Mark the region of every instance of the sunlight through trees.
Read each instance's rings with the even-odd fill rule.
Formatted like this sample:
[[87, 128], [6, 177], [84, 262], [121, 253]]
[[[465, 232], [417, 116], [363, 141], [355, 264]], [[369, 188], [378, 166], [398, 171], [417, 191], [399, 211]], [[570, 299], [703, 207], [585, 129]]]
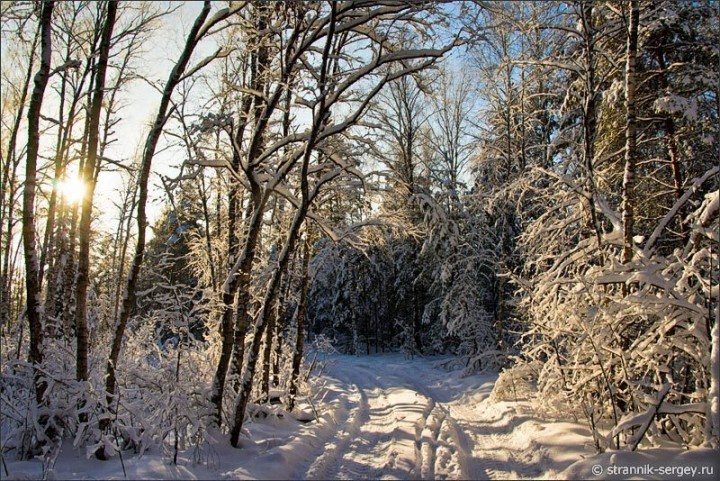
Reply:
[[312, 420], [322, 415], [312, 403], [317, 357], [328, 350], [356, 356], [401, 351], [408, 359], [445, 354], [448, 365], [469, 373], [500, 372], [499, 386], [518, 376], [549, 415], [586, 422], [596, 451], [635, 450], [666, 443], [686, 447], [718, 447], [718, 374], [720, 164], [719, 10], [713, 1], [424, 2], [387, 0], [250, 2], [51, 1], [2, 3], [0, 265], [1, 451], [23, 458], [56, 454], [64, 440], [102, 459], [158, 447], [174, 464], [183, 450], [206, 454], [214, 442], [242, 448], [248, 421], [273, 415]]

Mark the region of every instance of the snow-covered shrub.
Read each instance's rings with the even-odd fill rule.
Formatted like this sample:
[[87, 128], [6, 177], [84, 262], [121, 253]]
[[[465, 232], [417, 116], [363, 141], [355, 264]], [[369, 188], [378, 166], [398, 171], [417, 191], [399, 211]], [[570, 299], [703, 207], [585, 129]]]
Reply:
[[[608, 434], [596, 433], [600, 448], [625, 445], [634, 450], [642, 439], [625, 434], [639, 429], [653, 443], [658, 436], [665, 436], [687, 445], [712, 444], [710, 407], [717, 375], [712, 373], [711, 348], [718, 341], [710, 336], [717, 321], [719, 272], [718, 232], [710, 227], [718, 222], [718, 196], [716, 191], [707, 194], [699, 207], [686, 220], [690, 230], [687, 244], [666, 255], [657, 254], [653, 244], [677, 210], [672, 210], [661, 220], [642, 248], [638, 244], [632, 262], [620, 262], [620, 238], [617, 229], [603, 236], [604, 247], [600, 250], [592, 236], [561, 248], [555, 252], [546, 250], [533, 267], [538, 274], [524, 286], [531, 288], [523, 304], [530, 314], [531, 326], [525, 338], [524, 358], [543, 363], [538, 376], [539, 398], [548, 406], [564, 406], [571, 410], [581, 402], [593, 428]], [[547, 230], [546, 235], [568, 235], [565, 225], [564, 233]], [[606, 217], [618, 219], [605, 205]]]
[[537, 393], [537, 378], [539, 366], [538, 362], [524, 363], [520, 362], [510, 367], [504, 369], [499, 375], [496, 381], [491, 394], [491, 399], [495, 402], [513, 402], [531, 400]]
[[[43, 363], [39, 367], [40, 374], [39, 381], [46, 384], [45, 401], [39, 405], [34, 403], [35, 393], [32, 367], [28, 362], [4, 358], [2, 364], [0, 396], [2, 407], [0, 411], [1, 443], [3, 451], [13, 450], [18, 457], [25, 458], [48, 452], [64, 438], [69, 438], [78, 446], [91, 440], [98, 424], [97, 407], [101, 396], [98, 388], [102, 380], [99, 371], [93, 371], [88, 381], [78, 382], [75, 377], [75, 343], [64, 337], [50, 337], [45, 339]], [[107, 353], [100, 347], [92, 353], [89, 361], [91, 365], [98, 365]], [[94, 332], [98, 339], [104, 339], [103, 333]], [[99, 346], [108, 345], [100, 341]]]
[[335, 346], [335, 342], [326, 336], [321, 334], [316, 335], [308, 348], [306, 358], [309, 361], [301, 364], [300, 379], [308, 380], [314, 372], [316, 374], [323, 373], [327, 365], [331, 360], [331, 356], [338, 352]]
[[131, 448], [139, 452], [151, 449], [160, 449], [172, 458], [177, 450], [183, 450], [193, 446], [197, 448], [204, 443], [206, 431], [211, 423], [210, 408], [207, 394], [213, 368], [206, 346], [196, 341], [188, 330], [187, 323], [175, 327], [176, 336], [161, 344], [160, 329], [156, 324], [157, 318], [133, 318], [132, 334], [128, 337], [125, 356], [117, 370], [118, 380], [118, 393], [112, 406], [104, 406], [103, 413], [112, 419], [110, 432], [97, 432], [95, 442], [87, 446], [87, 454], [94, 453], [97, 448], [104, 446], [106, 455], [111, 456], [121, 450]]
[[44, 436], [44, 432], [34, 421], [36, 414], [33, 401], [32, 368], [27, 362], [3, 359], [3, 369], [0, 373], [0, 399], [2, 406], [0, 413], [0, 448], [4, 453], [14, 449], [19, 457], [28, 457], [32, 455], [32, 449], [35, 444], [35, 440]]

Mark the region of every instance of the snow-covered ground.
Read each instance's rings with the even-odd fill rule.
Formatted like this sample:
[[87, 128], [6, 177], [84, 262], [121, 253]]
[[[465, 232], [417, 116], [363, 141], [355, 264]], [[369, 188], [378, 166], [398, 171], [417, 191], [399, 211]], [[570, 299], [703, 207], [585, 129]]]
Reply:
[[[87, 459], [84, 453], [69, 447], [62, 448], [55, 464], [48, 471], [49, 479], [500, 479], [718, 479], [717, 450], [652, 449], [636, 453], [614, 453], [595, 454], [589, 429], [581, 423], [549, 421], [527, 401], [499, 401], [491, 395], [497, 376], [474, 375], [462, 378], [461, 371], [448, 371], [440, 367], [437, 359], [407, 359], [398, 353], [369, 356], [334, 356], [316, 382], [316, 395], [312, 403], [320, 417], [311, 423], [302, 423], [288, 416], [266, 418], [247, 424], [249, 437], [243, 440], [243, 449], [232, 449], [225, 436], [217, 435], [198, 449], [182, 452], [175, 466], [167, 454], [150, 451], [141, 456], [125, 453], [122, 460], [117, 456], [106, 462]], [[43, 476], [42, 460], [16, 462], [5, 457], [10, 479], [35, 479]], [[8, 474], [0, 467], [3, 479]]]

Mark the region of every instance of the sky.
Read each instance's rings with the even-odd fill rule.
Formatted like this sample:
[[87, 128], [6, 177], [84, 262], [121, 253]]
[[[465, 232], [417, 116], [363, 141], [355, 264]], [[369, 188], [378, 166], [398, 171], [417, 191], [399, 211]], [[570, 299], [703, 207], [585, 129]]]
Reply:
[[[112, 146], [109, 157], [116, 159], [130, 159], [141, 155], [146, 136], [157, 112], [162, 94], [143, 80], [136, 80], [130, 83], [123, 96], [126, 105], [120, 113], [121, 120], [116, 129], [116, 138], [121, 139]], [[201, 8], [202, 2], [185, 2], [175, 11], [161, 21], [157, 29], [147, 43], [146, 51], [140, 66], [141, 73], [162, 87], [182, 49], [185, 37]], [[153, 161], [153, 168], [150, 182], [152, 186], [148, 208], [148, 214], [151, 225], [161, 212], [164, 204], [158, 174], [173, 175], [178, 160], [176, 152], [164, 151], [162, 138]], [[117, 218], [117, 210], [113, 207], [113, 201], [119, 198], [117, 190], [122, 188], [122, 176], [115, 172], [102, 172], [96, 191], [96, 199], [100, 216], [99, 224], [104, 227], [114, 226]], [[199, 58], [210, 49], [206, 40], [205, 45], [201, 44], [194, 58]], [[166, 4], [179, 2], [162, 2]]]
[[[162, 94], [144, 80], [138, 79], [128, 84], [120, 96], [123, 107], [119, 113], [120, 122], [114, 128], [114, 142], [108, 147], [105, 156], [128, 165], [142, 154], [143, 144]], [[184, 45], [185, 38], [202, 6], [202, 2], [163, 2], [163, 7], [172, 6], [177, 7], [175, 11], [162, 19], [145, 45], [145, 51], [138, 64], [138, 73], [162, 87]], [[94, 202], [96, 219], [93, 228], [113, 232], [119, 211], [114, 204], [122, 200], [123, 175], [114, 168], [101, 172], [96, 189]], [[153, 161], [150, 197], [148, 208], [150, 226], [157, 219], [164, 206], [164, 194], [161, 189], [159, 175], [171, 176], [177, 172], [176, 168], [184, 159], [185, 151], [166, 150], [163, 136]], [[214, 50], [215, 46], [211, 38], [200, 43], [190, 63], [191, 66]], [[51, 94], [47, 96], [42, 110], [50, 117], [58, 105]], [[50, 135], [45, 145], [51, 150], [55, 139]], [[8, 42], [3, 42], [2, 55], [5, 60]], [[451, 60], [452, 64], [458, 65], [458, 52]], [[213, 8], [213, 13], [218, 7], [217, 3]]]
[[[119, 96], [119, 101], [123, 106], [118, 115], [120, 120], [114, 128], [113, 142], [107, 148], [105, 156], [127, 165], [142, 153], [142, 146], [162, 95], [144, 80], [137, 79], [127, 84]], [[146, 43], [142, 58], [136, 61], [137, 73], [163, 86], [181, 50], [185, 35], [202, 6], [202, 2], [163, 2], [165, 8], [170, 5], [179, 6], [175, 11], [162, 19]], [[119, 212], [114, 204], [122, 198], [118, 192], [123, 188], [123, 176], [114, 168], [101, 171], [95, 193], [94, 204], [95, 219], [93, 228], [112, 232]], [[0, 57], [3, 67], [3, 88], [6, 78], [18, 79], [25, 75], [26, 58], [18, 62], [10, 50], [17, 48], [16, 33], [3, 30], [0, 45]], [[58, 82], [56, 77], [51, 79], [45, 93], [41, 114], [47, 117], [55, 117], [58, 105], [57, 95], [53, 89], [53, 81]], [[154, 161], [153, 172], [172, 173], [170, 166], [175, 158], [171, 152], [162, 152], [162, 140]], [[40, 138], [41, 154], [48, 162], [52, 162], [56, 132], [52, 129]], [[159, 202], [158, 189], [152, 189], [148, 212], [151, 222], [156, 218], [162, 207]], [[24, 124], [17, 140], [19, 150], [28, 140]], [[210, 48], [201, 44], [198, 50], [198, 58]], [[54, 56], [51, 69], [57, 68], [58, 59]], [[153, 174], [151, 184], [159, 184], [157, 176]], [[49, 179], [45, 179], [46, 189], [49, 193]], [[46, 174], [52, 176], [52, 169], [47, 169]], [[20, 176], [25, 172], [21, 165]], [[6, 144], [5, 135], [1, 141]], [[33, 70], [37, 71], [37, 61]], [[53, 45], [58, 50], [60, 45]]]

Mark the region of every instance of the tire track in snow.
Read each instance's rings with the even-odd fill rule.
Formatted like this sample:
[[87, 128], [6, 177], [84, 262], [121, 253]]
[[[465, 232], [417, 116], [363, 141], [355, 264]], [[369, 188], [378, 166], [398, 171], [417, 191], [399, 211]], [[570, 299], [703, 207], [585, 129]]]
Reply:
[[503, 445], [492, 442], [488, 442], [488, 438], [478, 432], [482, 429], [471, 424], [467, 418], [461, 417], [461, 420], [454, 418], [457, 431], [462, 433], [463, 440], [462, 441], [466, 452], [476, 453], [468, 463], [467, 472], [472, 474], [468, 479], [487, 479], [491, 480], [498, 479], [497, 473], [503, 471], [497, 459], [497, 453], [489, 452]]
[[[441, 429], [445, 426], [446, 414], [436, 403], [432, 398], [429, 398], [429, 403], [423, 418], [423, 424], [417, 435], [417, 441], [419, 448], [419, 459], [417, 464], [420, 468], [419, 474], [421, 479], [425, 479], [448, 478], [448, 460], [455, 452], [446, 440], [440, 439]], [[438, 452], [441, 452], [442, 456], [438, 457]]]
[[440, 456], [435, 455], [432, 477], [423, 479], [489, 479], [486, 470], [476, 463], [472, 462], [475, 443], [470, 439], [464, 430], [453, 416], [450, 409], [440, 402], [435, 400], [432, 391], [425, 385], [418, 384], [415, 377], [410, 377], [411, 387], [433, 402], [435, 407], [441, 414], [442, 420], [438, 428], [437, 436], [433, 439], [437, 443], [440, 438], [440, 432], [444, 434], [442, 443], [435, 447], [440, 452]]
[[[339, 439], [333, 438], [322, 455], [311, 465], [306, 474], [306, 478], [319, 479], [403, 479], [423, 477], [423, 450], [434, 449], [436, 442], [428, 443], [428, 447], [422, 446], [422, 435], [426, 428], [428, 417], [435, 408], [433, 400], [407, 387], [407, 383], [393, 377], [381, 377], [369, 367], [353, 363], [353, 369], [335, 376], [357, 389], [359, 405], [348, 419], [354, 427]], [[431, 425], [429, 438], [433, 438], [432, 429], [439, 432], [439, 422], [436, 427]], [[427, 455], [434, 461], [434, 453]]]
[[[424, 379], [421, 384], [413, 377], [413, 388], [431, 398], [435, 398], [437, 406], [447, 415], [441, 429], [441, 440], [448, 439], [444, 446], [442, 442], [438, 445], [435, 479], [446, 478], [475, 479], [535, 479], [543, 473], [541, 467], [543, 459], [550, 457], [547, 452], [531, 439], [534, 429], [531, 416], [520, 412], [504, 403], [492, 402], [488, 398], [492, 385], [483, 389], [479, 385], [475, 390], [466, 392], [457, 397], [448, 396], [445, 378], [441, 373], [431, 379]], [[446, 445], [449, 450], [456, 449], [452, 462], [446, 461]], [[440, 469], [446, 466], [456, 470], [447, 475]], [[522, 432], [527, 432], [527, 436], [523, 436]], [[445, 398], [445, 402], [438, 401]]]
[[398, 357], [387, 356], [378, 359], [343, 357], [333, 376], [352, 389], [353, 406], [344, 431], [330, 439], [321, 455], [310, 466], [305, 477], [311, 479], [491, 479], [507, 477], [517, 473], [509, 469], [506, 454], [516, 454], [502, 446], [505, 427], [501, 425], [505, 418], [494, 419], [480, 412], [477, 404], [480, 400], [464, 396], [454, 397], [443, 382], [447, 379], [443, 372], [418, 366], [425, 360], [400, 361]]
[[[360, 424], [368, 419], [368, 414], [367, 399], [363, 392], [358, 386], [353, 384], [357, 399], [348, 399], [356, 405], [351, 409], [342, 429], [330, 442], [325, 444], [324, 451], [311, 465], [306, 472], [305, 479], [331, 479], [330, 475], [339, 458], [341, 458], [353, 439], [357, 434]], [[336, 421], [336, 425], [342, 425]]]
[[[542, 474], [542, 460], [548, 457], [547, 451], [532, 440], [533, 422], [528, 422], [530, 417], [517, 413], [515, 409], [502, 403], [491, 403], [484, 400], [473, 409], [466, 405], [460, 403], [451, 407], [459, 427], [474, 444], [474, 454], [473, 461], [475, 473], [484, 479], [498, 480], [507, 479], [534, 479]], [[526, 436], [521, 435], [525, 432]]]

